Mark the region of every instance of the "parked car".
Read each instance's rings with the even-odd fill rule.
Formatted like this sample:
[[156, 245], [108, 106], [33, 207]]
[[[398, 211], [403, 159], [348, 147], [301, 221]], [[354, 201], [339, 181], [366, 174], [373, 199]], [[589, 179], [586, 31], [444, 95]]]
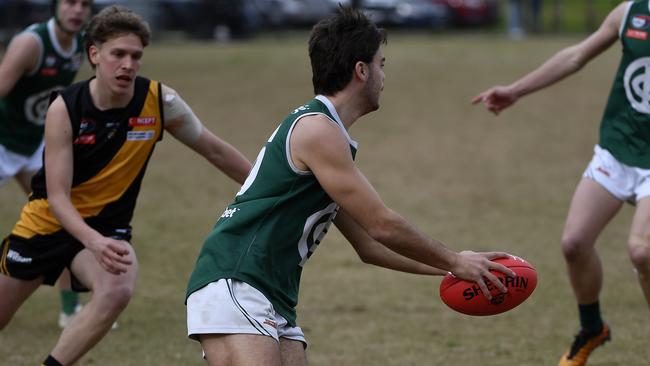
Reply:
[[177, 30], [187, 32], [191, 37], [200, 39], [227, 38], [248, 38], [263, 26], [263, 20], [261, 7], [267, 0], [241, 0], [237, 1], [227, 0], [156, 0], [156, 10], [153, 16], [156, 26], [163, 30]]
[[[389, 27], [422, 28], [438, 29], [446, 26], [450, 20], [449, 7], [445, 4], [440, 4], [426, 0], [363, 0], [361, 3], [362, 10], [375, 22], [380, 26]], [[351, 0], [330, 0], [331, 7], [335, 7], [339, 4], [346, 6], [351, 4]]]
[[499, 7], [498, 0], [430, 0], [435, 4], [446, 6], [449, 10], [451, 23], [456, 26], [486, 26], [495, 24], [498, 20], [499, 14]]
[[322, 0], [266, 0], [267, 4], [263, 8], [267, 13], [264, 14], [270, 25], [278, 27], [309, 27], [313, 25], [321, 19], [331, 14], [334, 8], [330, 2]]

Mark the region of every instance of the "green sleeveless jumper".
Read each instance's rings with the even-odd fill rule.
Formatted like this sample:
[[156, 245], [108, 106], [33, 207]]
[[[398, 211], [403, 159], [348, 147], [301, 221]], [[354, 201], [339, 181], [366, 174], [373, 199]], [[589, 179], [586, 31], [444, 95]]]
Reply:
[[650, 41], [649, 37], [650, 27], [650, 4], [648, 0], [632, 2], [621, 25], [620, 40], [622, 44], [622, 57], [618, 68], [604, 113], [600, 129], [600, 138], [599, 145], [610, 152], [618, 161], [627, 165], [646, 169], [650, 169]]
[[289, 141], [293, 127], [300, 118], [310, 115], [322, 114], [338, 125], [348, 140], [353, 158], [356, 153], [357, 143], [350, 138], [330, 101], [321, 95], [291, 112], [275, 131], [260, 152], [248, 178], [237, 194], [234, 203], [228, 206], [205, 241], [188, 285], [187, 296], [210, 283], [222, 278], [233, 278], [247, 283], [262, 292], [271, 302], [275, 310], [285, 318], [291, 326], [295, 326], [296, 316], [295, 307], [297, 303], [301, 272], [304, 264], [321, 242], [338, 210], [338, 205], [332, 201], [311, 172], [297, 170], [290, 158]]
[[7, 96], [0, 100], [0, 145], [15, 153], [26, 156], [32, 155], [38, 148], [43, 138], [45, 117], [49, 104], [50, 96], [53, 91], [59, 91], [70, 85], [74, 79], [82, 63], [83, 57], [83, 44], [81, 35], [77, 35], [69, 51], [64, 51], [59, 44], [54, 33], [54, 19], [47, 22], [35, 24], [27, 28], [24, 32], [34, 35], [41, 45], [41, 54], [36, 69], [29, 74], [22, 76]]

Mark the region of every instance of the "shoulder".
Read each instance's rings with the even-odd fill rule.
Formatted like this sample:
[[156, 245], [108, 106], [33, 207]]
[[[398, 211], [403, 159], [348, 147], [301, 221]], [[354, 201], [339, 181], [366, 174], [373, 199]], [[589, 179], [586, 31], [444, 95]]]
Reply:
[[[637, 4], [633, 1], [624, 1], [617, 6], [610, 12], [605, 20], [605, 23], [609, 23], [612, 26], [617, 28], [621, 26], [625, 20], [632, 7]], [[643, 2], [648, 6], [647, 2]]]
[[23, 74], [28, 74], [36, 70], [40, 62], [43, 48], [42, 44], [39, 39], [29, 32], [23, 32], [12, 39], [2, 59], [3, 66], [10, 68], [13, 72]]
[[292, 142], [303, 143], [314, 148], [327, 148], [333, 146], [337, 148], [348, 145], [347, 139], [342, 132], [341, 128], [338, 124], [323, 113], [315, 113], [302, 116], [296, 122], [292, 134]]
[[23, 55], [30, 56], [35, 59], [38, 58], [43, 48], [42, 42], [40, 38], [34, 33], [29, 31], [24, 31], [14, 37], [10, 43], [7, 49], [7, 54], [12, 53], [19, 53]]
[[46, 121], [46, 127], [49, 125], [58, 128], [64, 126], [70, 126], [70, 119], [67, 107], [61, 95], [58, 95], [50, 105], [47, 112]]

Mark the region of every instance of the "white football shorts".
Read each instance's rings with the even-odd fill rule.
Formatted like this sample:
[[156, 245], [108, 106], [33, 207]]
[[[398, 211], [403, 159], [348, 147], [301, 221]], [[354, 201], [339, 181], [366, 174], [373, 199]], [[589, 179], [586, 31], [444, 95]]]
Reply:
[[220, 279], [192, 293], [187, 300], [187, 315], [188, 337], [198, 341], [198, 334], [254, 334], [272, 337], [277, 341], [281, 338], [299, 341], [306, 347], [307, 343], [303, 333], [300, 327], [291, 327], [283, 316], [275, 312], [271, 303], [261, 292], [246, 283], [231, 279]]
[[629, 166], [620, 162], [608, 151], [596, 145], [594, 149], [594, 155], [583, 175], [584, 178], [592, 179], [621, 201], [637, 202], [641, 199], [650, 195], [650, 169], [645, 169]]
[[44, 148], [44, 144], [42, 141], [39, 147], [31, 156], [24, 156], [8, 150], [2, 145], [0, 145], [0, 186], [20, 172], [37, 172], [42, 166], [42, 157]]

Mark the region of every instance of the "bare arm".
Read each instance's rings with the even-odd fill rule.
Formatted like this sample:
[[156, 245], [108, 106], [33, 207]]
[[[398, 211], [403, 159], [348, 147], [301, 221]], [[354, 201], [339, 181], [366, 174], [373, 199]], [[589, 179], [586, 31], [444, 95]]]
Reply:
[[334, 222], [337, 227], [353, 247], [363, 262], [390, 269], [403, 272], [426, 275], [445, 275], [448, 271], [441, 270], [403, 256], [389, 249], [369, 236], [345, 211], [340, 210]]
[[130, 246], [125, 242], [106, 237], [87, 225], [71, 201], [71, 188], [73, 172], [73, 156], [71, 123], [63, 100], [59, 96], [52, 104], [48, 110], [45, 127], [45, 166], [47, 186], [48, 201], [53, 214], [61, 224], [66, 231], [77, 239], [87, 248], [91, 250], [104, 269], [111, 273], [118, 274], [126, 271], [131, 262], [126, 256], [129, 252]]
[[597, 31], [581, 42], [563, 49], [558, 52], [539, 67], [511, 84], [506, 86], [495, 86], [481, 93], [472, 99], [473, 105], [482, 102], [488, 110], [496, 114], [515, 103], [519, 98], [551, 85], [578, 71], [591, 60], [611, 46], [618, 38], [619, 29], [630, 2], [624, 2], [610, 12]]
[[338, 127], [322, 115], [303, 117], [294, 128], [290, 141], [292, 158], [297, 167], [312, 170], [321, 185], [329, 195], [370, 237], [398, 254], [432, 267], [447, 271], [451, 271], [458, 277], [475, 282], [483, 289], [484, 293], [488, 293], [484, 278], [488, 279], [503, 291], [506, 290], [489, 270], [494, 269], [510, 275], [514, 275], [512, 271], [496, 263], [490, 261], [485, 255], [470, 253], [462, 255], [451, 250], [439, 241], [427, 237], [399, 215], [384, 204], [375, 190], [354, 164], [350, 152], [348, 142]]
[[240, 151], [205, 128], [189, 107], [175, 91], [167, 86], [163, 86], [163, 96], [166, 120], [165, 125], [167, 130], [177, 139], [204, 157], [213, 165], [238, 183], [243, 184], [251, 168], [251, 163]]
[[41, 46], [37, 40], [31, 35], [24, 33], [15, 37], [9, 45], [0, 64], [0, 98], [4, 98], [14, 87], [17, 81], [24, 75], [35, 69], [38, 65], [37, 64], [41, 50]]

